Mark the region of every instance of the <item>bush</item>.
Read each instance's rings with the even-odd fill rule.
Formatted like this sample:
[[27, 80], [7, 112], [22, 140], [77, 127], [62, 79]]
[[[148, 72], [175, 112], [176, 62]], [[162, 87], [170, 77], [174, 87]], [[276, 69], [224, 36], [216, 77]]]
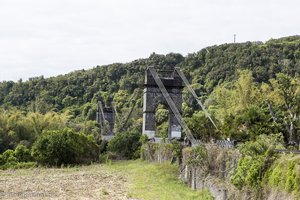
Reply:
[[183, 158], [184, 158], [183, 162], [188, 165], [195, 166], [200, 166], [205, 167], [203, 166], [208, 166], [208, 153], [206, 147], [202, 145], [198, 145], [198, 146], [186, 148], [183, 149]]
[[13, 164], [17, 163], [17, 158], [15, 157], [14, 150], [8, 149], [10, 150], [6, 150], [2, 155], [2, 160], [3, 164]]
[[244, 187], [249, 187], [255, 189], [259, 189], [261, 186], [261, 182], [263, 177], [268, 170], [276, 159], [276, 155], [273, 150], [277, 147], [283, 148], [283, 142], [282, 135], [278, 134], [272, 135], [260, 135], [256, 137], [256, 141], [249, 141], [239, 146], [240, 153], [242, 154], [242, 157], [240, 158], [236, 169], [232, 170], [231, 175], [231, 183], [235, 185], [237, 188], [241, 189]]
[[277, 189], [291, 193], [299, 197], [294, 199], [299, 199], [300, 193], [300, 156], [292, 155], [284, 155], [277, 159], [269, 170], [265, 177], [264, 178], [264, 182], [268, 185]]
[[183, 147], [180, 142], [179, 142], [175, 140], [171, 142], [170, 147], [172, 151], [173, 157], [180, 159], [182, 156], [182, 149]]
[[108, 150], [112, 152], [117, 154], [119, 157], [127, 159], [135, 159], [139, 157], [140, 153], [139, 153], [141, 145], [141, 141], [140, 140], [141, 134], [140, 134], [137, 132], [124, 132], [126, 133], [118, 134], [108, 143]]
[[92, 161], [98, 158], [98, 147], [93, 137], [91, 136], [87, 136], [82, 133], [76, 133], [70, 129], [63, 129], [65, 130], [49, 131], [45, 132], [37, 139], [32, 148], [32, 155], [38, 163], [46, 165], [51, 165], [72, 164], [87, 163]]
[[0, 156], [0, 169], [8, 169], [8, 168], [12, 169], [23, 168], [27, 168], [36, 166], [36, 163], [34, 162], [28, 162], [33, 160], [30, 154], [30, 150], [26, 147], [23, 145], [18, 145], [16, 149], [14, 150], [10, 150], [12, 149], [7, 150], [1, 155]]
[[29, 149], [25, 146], [21, 144], [21, 145], [19, 144], [16, 148], [14, 152], [14, 154], [18, 162], [27, 162], [32, 161], [32, 157]]

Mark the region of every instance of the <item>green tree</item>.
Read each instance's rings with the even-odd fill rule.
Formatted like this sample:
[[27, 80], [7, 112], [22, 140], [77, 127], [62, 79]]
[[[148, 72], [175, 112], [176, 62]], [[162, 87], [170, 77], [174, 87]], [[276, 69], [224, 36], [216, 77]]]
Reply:
[[208, 142], [213, 138], [218, 138], [217, 131], [214, 126], [211, 122], [205, 115], [203, 111], [198, 111], [193, 114], [192, 117], [188, 118], [186, 118], [187, 125], [190, 129], [195, 137], [198, 139], [199, 139], [204, 142]]
[[141, 135], [140, 133], [136, 132], [127, 132], [123, 133], [120, 133], [115, 136], [111, 141], [109, 141], [107, 149], [112, 152], [117, 154], [119, 157], [129, 159], [134, 159], [139, 157], [139, 152], [141, 145], [140, 139]]
[[82, 133], [76, 133], [70, 129], [64, 129], [57, 131], [47, 131], [40, 135], [34, 144], [32, 148], [32, 155], [37, 162], [41, 164], [48, 165], [53, 165], [58, 166], [62, 164], [69, 164], [88, 163], [97, 159], [98, 155], [98, 147], [93, 137], [91, 136], [87, 136]]
[[[283, 122], [285, 126], [287, 132], [286, 139], [288, 143], [292, 145], [299, 144], [300, 134], [299, 136], [300, 120], [300, 104], [299, 106], [300, 98], [300, 77], [292, 77], [282, 73], [276, 74], [276, 79], [271, 79], [271, 85], [269, 88], [265, 88], [265, 90], [269, 90], [269, 95], [265, 97], [269, 102], [269, 103], [274, 105], [280, 108], [283, 112]], [[276, 122], [276, 118], [273, 113], [273, 118]]]

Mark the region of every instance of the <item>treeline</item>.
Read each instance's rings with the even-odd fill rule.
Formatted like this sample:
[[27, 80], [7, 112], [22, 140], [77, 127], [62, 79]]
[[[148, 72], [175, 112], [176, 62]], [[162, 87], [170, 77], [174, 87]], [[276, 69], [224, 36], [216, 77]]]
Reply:
[[219, 132], [210, 125], [208, 121], [201, 112], [194, 113], [192, 117], [188, 119], [191, 129], [197, 128], [194, 132], [200, 133], [199, 137], [206, 141], [211, 138], [219, 137], [223, 138], [227, 136], [235, 140], [244, 142], [250, 140], [254, 140], [260, 135], [281, 134], [287, 146], [295, 146], [299, 149], [299, 144], [300, 134], [299, 130], [300, 126], [300, 76], [294, 77], [281, 73], [276, 74], [275, 78], [269, 80], [268, 83], [261, 83], [255, 82], [251, 71], [247, 70], [239, 71], [239, 78], [235, 81], [223, 83], [216, 87], [206, 100], [206, 104], [210, 112], [215, 119], [219, 127]]
[[33, 112], [26, 113], [16, 110], [0, 110], [0, 169], [32, 167], [39, 165], [54, 166], [81, 164], [88, 164], [92, 162], [104, 161], [108, 150], [110, 153], [110, 158], [125, 158], [130, 159], [139, 157], [139, 151], [141, 144], [140, 140], [141, 134], [136, 130], [131, 127], [131, 132], [127, 132], [119, 134], [108, 143], [101, 139], [98, 126], [95, 121], [76, 122], [68, 112], [61, 113], [51, 112], [44, 114]]
[[31, 78], [25, 82], [20, 79], [19, 82], [5, 81], [0, 84], [0, 105], [7, 107], [12, 106], [17, 107], [23, 110], [45, 112], [52, 109], [58, 111], [75, 106], [80, 107], [85, 104], [101, 99], [109, 102], [119, 90], [125, 90], [128, 94], [132, 94], [135, 89], [142, 86], [144, 77], [144, 72], [147, 66], [152, 65], [157, 67], [162, 70], [173, 69], [176, 65], [181, 67], [193, 83], [200, 84], [201, 95], [210, 93], [214, 87], [226, 81], [228, 82], [237, 78], [237, 70], [249, 69], [253, 72], [254, 81], [259, 82], [267, 82], [279, 72], [294, 76], [300, 72], [300, 36], [294, 36], [275, 40], [271, 40], [265, 43], [257, 42], [251, 42], [219, 45], [205, 48], [196, 53], [190, 54], [185, 57], [179, 54], [170, 53], [165, 56], [153, 53], [148, 59], [140, 59], [125, 64], [117, 63], [105, 66], [98, 66], [89, 70], [80, 70], [64, 75], [49, 78], [39, 77]]

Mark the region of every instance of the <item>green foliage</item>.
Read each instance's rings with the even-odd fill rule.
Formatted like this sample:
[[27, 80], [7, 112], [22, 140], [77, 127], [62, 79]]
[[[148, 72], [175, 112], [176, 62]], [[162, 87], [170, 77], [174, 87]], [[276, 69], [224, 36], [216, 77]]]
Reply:
[[[135, 95], [134, 91], [142, 85], [146, 67], [150, 65], [156, 66], [160, 70], [170, 70], [179, 65], [190, 81], [197, 94], [205, 104], [219, 128], [218, 133], [200, 109], [192, 95], [184, 88], [182, 110], [185, 120], [195, 136], [205, 142], [213, 138], [222, 138], [229, 137], [235, 140], [246, 142], [238, 148], [242, 155], [235, 169], [231, 173], [231, 182], [237, 187], [242, 189], [246, 187], [258, 190], [267, 185], [299, 195], [300, 186], [299, 169], [299, 158], [290, 156], [279, 158], [273, 153], [273, 148], [283, 148], [283, 143], [296, 145], [300, 140], [300, 78], [300, 36], [293, 36], [269, 41], [265, 43], [257, 42], [249, 42], [238, 44], [225, 44], [217, 46], [208, 47], [185, 57], [179, 54], [160, 55], [153, 53], [146, 59], [140, 59], [124, 64], [117, 63], [105, 66], [98, 66], [89, 70], [80, 70], [61, 76], [48, 78], [36, 77], [24, 82], [20, 79], [18, 82], [6, 81], [0, 83], [0, 151], [0, 169], [36, 166], [29, 153], [34, 142], [31, 154], [39, 163], [47, 165], [55, 165], [79, 163], [86, 163], [98, 158], [98, 152], [102, 153], [101, 158], [108, 162], [117, 155], [124, 158], [138, 158], [141, 144], [146, 144], [147, 138], [140, 137], [142, 108], [142, 95]], [[133, 112], [127, 126], [127, 132], [118, 134], [108, 144], [99, 138], [99, 128], [95, 120], [95, 115], [97, 111], [97, 103], [100, 99], [108, 107], [113, 101], [121, 122], [116, 123], [116, 128], [121, 128], [130, 111], [136, 103], [136, 108]], [[202, 146], [184, 149], [185, 163], [206, 168], [208, 164], [207, 150]], [[167, 137], [168, 123], [168, 110], [159, 105], [156, 112], [156, 136]], [[163, 144], [161, 148], [158, 144], [148, 145], [151, 152], [160, 148], [164, 151], [177, 157], [181, 155], [181, 147], [177, 142], [170, 144]], [[95, 137], [100, 146], [99, 150], [94, 139], [91, 135]], [[65, 129], [67, 126], [75, 131]]]
[[241, 131], [244, 131], [244, 134], [247, 134], [250, 139], [253, 139], [260, 135], [267, 135], [271, 133], [273, 134], [278, 133], [272, 126], [274, 126], [274, 124], [270, 120], [270, 116], [264, 112], [263, 108], [254, 105], [249, 107], [242, 112], [235, 118], [235, 122], [239, 127], [243, 126], [245, 128]]
[[141, 134], [137, 132], [123, 132], [125, 133], [120, 133], [115, 136], [111, 141], [110, 140], [107, 147], [108, 149], [108, 151], [115, 153], [122, 158], [131, 159], [135, 159], [139, 157], [140, 155], [139, 151], [140, 151], [141, 144], [140, 140]]
[[36, 166], [36, 164], [35, 162], [31, 162], [32, 160], [32, 158], [30, 154], [30, 151], [26, 146], [22, 145], [18, 145], [16, 149], [14, 150], [11, 149], [7, 150], [2, 154], [0, 154], [0, 169], [13, 169], [26, 168], [30, 168]]
[[[292, 134], [296, 138], [298, 137], [297, 130], [298, 113], [296, 103], [287, 98], [281, 97], [279, 91], [280, 85], [276, 84], [278, 80], [271, 80], [271, 84], [263, 83], [259, 88], [253, 81], [251, 72], [247, 71], [240, 71], [239, 80], [232, 82], [223, 84], [215, 89], [210, 96], [210, 105], [213, 105], [212, 111], [215, 115], [217, 119], [221, 122], [219, 126], [223, 136], [230, 137], [235, 140], [242, 141], [253, 140], [256, 136], [264, 134], [268, 135], [283, 132], [285, 141], [288, 141]], [[295, 93], [300, 87], [294, 87], [292, 94], [296, 97]], [[283, 107], [293, 108], [285, 113]], [[291, 80], [290, 76], [287, 80]], [[284, 104], [284, 102], [288, 102], [288, 104]], [[297, 82], [295, 77], [294, 82]], [[277, 102], [282, 102], [281, 104]]]
[[62, 164], [67, 164], [88, 163], [98, 158], [98, 147], [93, 137], [91, 136], [87, 136], [82, 133], [76, 133], [70, 129], [64, 129], [59, 131], [47, 131], [40, 135], [34, 144], [32, 148], [32, 155], [38, 163], [46, 165], [53, 165], [58, 166]]
[[163, 138], [165, 138], [163, 139], [168, 138], [168, 133], [169, 125], [167, 121], [165, 121], [160, 124], [161, 125], [156, 126], [156, 130], [155, 135], [157, 137]]
[[189, 165], [194, 166], [201, 166], [203, 167], [208, 165], [208, 157], [207, 150], [204, 146], [200, 145], [199, 145], [195, 147], [185, 148], [184, 147], [183, 152], [184, 156], [183, 156], [185, 160], [183, 162]]
[[145, 134], [143, 134], [140, 138], [140, 142], [142, 145], [148, 142], [148, 136]]
[[159, 104], [156, 109], [155, 115], [156, 133], [156, 137], [167, 138], [168, 136], [168, 127], [169, 129], [168, 123], [169, 111], [167, 107], [165, 105]]
[[269, 154], [271, 153], [273, 149], [277, 148], [278, 149], [284, 149], [283, 143], [284, 144], [283, 138], [281, 134], [273, 134], [271, 135], [260, 135], [256, 137], [255, 141], [249, 141], [239, 146], [239, 149], [242, 155], [249, 156], [253, 156], [260, 155]]
[[249, 187], [257, 189], [261, 187], [260, 182], [261, 184], [262, 175], [263, 171], [262, 171], [266, 161], [265, 161], [264, 157], [260, 156], [256, 156], [255, 159], [253, 157], [247, 156], [239, 160], [237, 172], [231, 178], [231, 183], [235, 185], [237, 188], [241, 189], [248, 186]]
[[59, 114], [55, 112], [47, 112], [46, 114], [34, 113], [33, 112], [25, 113], [21, 111], [13, 109], [11, 110], [0, 110], [0, 154], [7, 149], [14, 149], [20, 143], [28, 144], [29, 147], [35, 141], [36, 137], [40, 135], [43, 131], [50, 130], [60, 129], [65, 127], [70, 118], [69, 112], [66, 112]]
[[33, 158], [31, 157], [31, 153], [29, 149], [25, 146], [20, 144], [16, 147], [14, 154], [17, 159], [18, 162], [27, 162], [32, 161]]
[[18, 160], [17, 159], [15, 156], [15, 154], [14, 150], [8, 149], [10, 150], [6, 150], [2, 155], [2, 162], [5, 164], [11, 165], [16, 164]]
[[188, 126], [193, 133], [194, 136], [202, 141], [207, 142], [211, 140], [209, 139], [215, 138], [217, 137], [216, 130], [212, 123], [211, 122], [205, 115], [203, 111], [198, 111], [200, 112], [195, 112], [190, 118], [186, 118], [186, 121]]
[[128, 197], [135, 199], [153, 200], [153, 199], [176, 200], [210, 200], [214, 199], [211, 195], [208, 190], [193, 190], [183, 183], [182, 181], [178, 180], [178, 165], [174, 165], [166, 162], [161, 164], [138, 160], [133, 161], [112, 162], [112, 165], [106, 166], [105, 167], [106, 170], [116, 171], [125, 174], [129, 183], [129, 190]]
[[179, 159], [181, 157], [183, 145], [182, 147], [181, 143], [175, 140], [171, 142], [170, 147], [172, 151], [173, 156]]
[[126, 103], [128, 102], [129, 96], [128, 92], [125, 90], [119, 90], [119, 91], [115, 93], [113, 101], [114, 101], [114, 104], [118, 112], [119, 110], [119, 113], [122, 109], [122, 108], [126, 107]]
[[241, 189], [244, 187], [249, 187], [255, 189], [261, 188], [261, 182], [264, 175], [270, 167], [276, 158], [276, 155], [273, 151], [275, 147], [283, 148], [283, 140], [281, 135], [259, 135], [255, 141], [249, 141], [243, 144], [239, 148], [240, 152], [242, 156], [239, 160], [237, 168], [231, 171], [231, 183], [235, 185], [237, 188]]
[[155, 116], [155, 120], [158, 125], [162, 124], [162, 123], [168, 119], [169, 113], [168, 109], [164, 106], [163, 105], [159, 105], [156, 110]]
[[299, 76], [295, 77], [290, 76], [282, 73], [278, 73], [275, 79], [270, 80], [271, 84], [271, 88], [267, 97], [270, 102], [280, 108], [282, 115], [281, 123], [284, 125], [286, 130], [289, 130], [285, 134], [285, 138], [287, 142], [292, 145], [299, 143], [300, 139], [300, 132], [298, 131], [300, 126], [300, 107], [299, 103], [300, 99], [300, 80]]
[[216, 117], [221, 120], [223, 118], [229, 115], [234, 115], [246, 109], [251, 105], [255, 105], [261, 100], [257, 85], [254, 81], [253, 75], [251, 71], [247, 70], [237, 70], [238, 79], [230, 82], [226, 82], [216, 87], [210, 95], [211, 101], [215, 107], [216, 111]]
[[299, 156], [289, 155], [285, 155], [276, 160], [264, 178], [264, 180], [265, 184], [269, 185], [282, 191], [285, 191], [293, 194], [298, 197], [300, 196], [300, 158]]

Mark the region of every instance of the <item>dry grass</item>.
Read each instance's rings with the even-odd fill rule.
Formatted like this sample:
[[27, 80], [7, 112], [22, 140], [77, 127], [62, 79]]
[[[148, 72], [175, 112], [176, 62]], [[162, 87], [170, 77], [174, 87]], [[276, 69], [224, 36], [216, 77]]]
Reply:
[[102, 165], [90, 165], [92, 166], [87, 166], [72, 168], [52, 169], [40, 168], [21, 170], [12, 170], [0, 171], [0, 199], [131, 199], [126, 197], [127, 185], [127, 181], [125, 177], [117, 173], [114, 173]]

